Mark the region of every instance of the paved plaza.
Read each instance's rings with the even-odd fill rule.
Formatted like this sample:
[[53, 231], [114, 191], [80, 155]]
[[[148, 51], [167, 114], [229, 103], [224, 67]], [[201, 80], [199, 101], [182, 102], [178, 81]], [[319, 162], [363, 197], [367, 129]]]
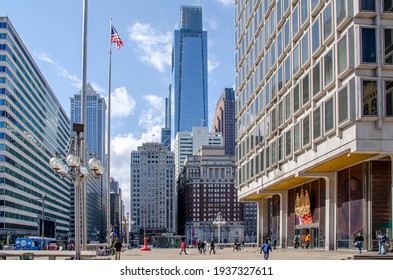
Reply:
[[[232, 248], [226, 248], [216, 251], [216, 254], [209, 254], [207, 251], [206, 254], [200, 254], [196, 248], [187, 249], [187, 255], [179, 255], [179, 249], [153, 249], [150, 251], [141, 251], [137, 249], [128, 250], [122, 253], [121, 258], [123, 260], [262, 260], [264, 255], [259, 253], [259, 248], [248, 247], [241, 250], [233, 252]], [[273, 260], [345, 260], [352, 259], [358, 253], [354, 250], [336, 251], [330, 251], [311, 249], [275, 249], [270, 254], [270, 259]], [[378, 256], [377, 252], [364, 252], [362, 255], [371, 257]]]

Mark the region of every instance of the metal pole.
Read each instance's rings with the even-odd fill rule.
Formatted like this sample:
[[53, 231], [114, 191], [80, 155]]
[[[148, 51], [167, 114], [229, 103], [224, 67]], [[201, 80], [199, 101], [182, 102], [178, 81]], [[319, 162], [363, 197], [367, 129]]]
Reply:
[[42, 235], [41, 250], [44, 250], [44, 233], [45, 227], [44, 223], [45, 219], [45, 213], [44, 206], [45, 200], [45, 196], [43, 193], [42, 198], [42, 226], [41, 224], [42, 228]]
[[110, 19], [109, 45], [109, 49], [108, 82], [108, 121], [107, 142], [107, 238], [108, 248], [110, 244], [110, 231], [111, 227], [110, 216], [110, 140], [111, 110], [111, 52], [111, 39], [112, 23], [112, 19]]
[[81, 234], [80, 230], [81, 226], [80, 215], [81, 215], [80, 210], [80, 187], [81, 179], [79, 175], [78, 174], [74, 181], [75, 195], [75, 260], [80, 260], [81, 258]]
[[[81, 122], [85, 125], [85, 129], [87, 129], [87, 116], [86, 112], [87, 96], [86, 88], [87, 78], [87, 31], [88, 9], [88, 0], [83, 0], [83, 16], [82, 39], [82, 94], [81, 99], [82, 103], [81, 110]], [[83, 250], [87, 250], [87, 241], [86, 237], [87, 233], [86, 214], [87, 213], [86, 208], [86, 189], [87, 187], [86, 180], [84, 180], [81, 183], [83, 190], [83, 234], [82, 238], [83, 244]], [[81, 158], [83, 165], [87, 165], [86, 157], [86, 153], [84, 147], [82, 147], [81, 152]], [[83, 131], [81, 137], [84, 137], [85, 133]]]
[[129, 213], [126, 213], [126, 220], [127, 218], [126, 223], [126, 238], [127, 250], [129, 247], [129, 224], [130, 226], [129, 219]]

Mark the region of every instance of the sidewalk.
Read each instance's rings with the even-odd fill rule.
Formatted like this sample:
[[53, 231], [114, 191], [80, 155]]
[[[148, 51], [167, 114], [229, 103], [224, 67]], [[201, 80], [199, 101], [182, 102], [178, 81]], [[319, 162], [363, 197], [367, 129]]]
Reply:
[[[233, 252], [231, 248], [217, 249], [216, 254], [200, 254], [197, 249], [187, 249], [187, 255], [179, 255], [179, 249], [156, 249], [154, 248], [150, 251], [141, 251], [137, 249], [128, 250], [122, 253], [121, 258], [123, 260], [259, 260], [263, 259], [263, 255], [259, 254], [259, 248], [246, 248], [240, 251]], [[353, 259], [357, 253], [355, 250], [335, 251], [330, 251], [311, 249], [307, 250], [305, 249], [277, 249], [270, 253], [270, 259], [273, 260], [344, 260]], [[373, 255], [378, 256], [377, 252], [364, 252], [361, 256], [369, 256], [371, 259]]]

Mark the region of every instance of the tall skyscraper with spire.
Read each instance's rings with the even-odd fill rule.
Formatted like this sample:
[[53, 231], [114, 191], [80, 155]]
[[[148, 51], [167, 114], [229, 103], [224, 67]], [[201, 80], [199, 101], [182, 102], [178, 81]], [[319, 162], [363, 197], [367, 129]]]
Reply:
[[198, 127], [202, 126], [207, 127], [208, 109], [208, 93], [207, 82], [208, 78], [207, 59], [207, 32], [202, 30], [202, 7], [198, 6], [181, 6], [180, 15], [180, 30], [175, 30], [174, 37], [174, 43], [172, 57], [172, 81], [174, 101], [174, 134], [181, 131], [192, 131], [192, 127]]
[[[87, 121], [85, 125], [85, 131], [86, 141], [88, 148], [88, 152], [93, 153], [104, 163], [105, 161], [105, 118], [106, 104], [105, 99], [96, 92], [89, 82], [87, 85], [87, 107], [86, 109]], [[97, 240], [105, 238], [105, 228], [106, 224], [105, 217], [106, 210], [105, 206], [106, 198], [106, 189], [104, 183], [107, 179], [103, 178], [99, 179], [89, 178], [87, 182], [87, 238], [91, 240]], [[80, 92], [69, 99], [71, 99], [71, 124], [81, 122], [81, 94]], [[97, 233], [97, 231], [104, 235], [98, 237]]]

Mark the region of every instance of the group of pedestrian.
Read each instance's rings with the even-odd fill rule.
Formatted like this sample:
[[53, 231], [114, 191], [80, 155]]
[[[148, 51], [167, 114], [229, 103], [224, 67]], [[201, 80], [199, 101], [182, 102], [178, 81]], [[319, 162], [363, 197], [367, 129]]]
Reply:
[[[201, 254], [205, 254], [207, 245], [206, 241], [199, 240], [197, 243], [198, 252]], [[183, 240], [181, 241], [179, 255], [180, 255], [184, 252], [186, 256], [187, 255], [186, 248], [186, 242]], [[213, 242], [213, 239], [210, 243], [209, 242], [210, 246], [209, 254], [211, 254], [213, 252], [214, 255], [216, 253], [214, 240]]]
[[[385, 233], [381, 230], [379, 230], [377, 235], [378, 245], [378, 254], [382, 254], [385, 255], [386, 253], [385, 244], [386, 246], [386, 240], [387, 238]], [[359, 231], [356, 236], [354, 241], [353, 244], [357, 249], [359, 254], [361, 255], [363, 246], [364, 238]]]

